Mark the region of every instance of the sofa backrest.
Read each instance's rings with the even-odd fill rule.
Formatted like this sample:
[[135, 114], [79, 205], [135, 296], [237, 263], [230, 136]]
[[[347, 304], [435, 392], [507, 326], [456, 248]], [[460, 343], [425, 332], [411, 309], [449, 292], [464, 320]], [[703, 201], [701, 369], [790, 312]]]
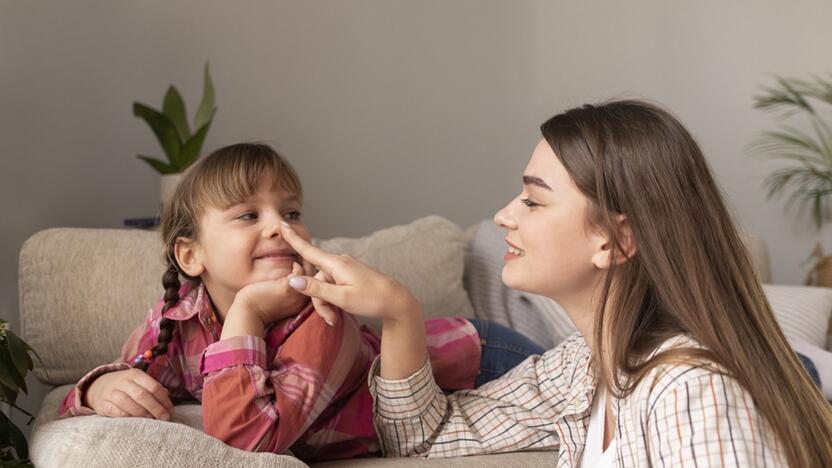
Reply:
[[[20, 253], [19, 286], [22, 333], [25, 339], [41, 356], [44, 366], [35, 369], [35, 376], [44, 383], [57, 385], [75, 382], [91, 368], [117, 358], [122, 345], [132, 330], [142, 323], [149, 309], [162, 293], [161, 276], [163, 272], [162, 245], [157, 231], [57, 228], [38, 232], [25, 242]], [[332, 252], [349, 254], [394, 277], [406, 285], [421, 303], [426, 316], [447, 315], [473, 316], [473, 309], [462, 285], [466, 239], [461, 229], [451, 221], [431, 215], [407, 225], [388, 228], [359, 239], [339, 238], [319, 241], [322, 247]]]

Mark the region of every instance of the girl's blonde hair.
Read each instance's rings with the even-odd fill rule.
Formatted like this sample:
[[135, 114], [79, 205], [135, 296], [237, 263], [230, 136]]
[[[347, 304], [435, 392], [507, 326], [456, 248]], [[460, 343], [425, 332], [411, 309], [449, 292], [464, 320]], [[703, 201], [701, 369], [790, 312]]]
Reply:
[[[170, 200], [163, 206], [161, 218], [161, 231], [167, 268], [162, 279], [165, 292], [162, 313], [179, 303], [180, 274], [193, 282], [200, 279], [187, 276], [180, 268], [175, 259], [175, 245], [178, 238], [199, 239], [199, 218], [208, 207], [226, 208], [253, 195], [264, 181], [270, 181], [272, 189], [279, 188], [302, 198], [302, 188], [300, 180], [292, 166], [268, 145], [253, 143], [240, 143], [221, 148], [201, 159], [187, 170]], [[160, 322], [160, 331], [157, 344], [149, 350], [153, 356], [135, 361], [133, 366], [146, 371], [154, 357], [166, 354], [169, 344], [172, 339], [175, 322], [163, 317]]]
[[[651, 104], [630, 100], [575, 108], [551, 118], [541, 126], [542, 134], [583, 194], [590, 200], [588, 228], [604, 231], [612, 240], [613, 266], [607, 273], [594, 333], [600, 367], [609, 390], [619, 398], [630, 394], [649, 371], [660, 364], [678, 361], [716, 363], [749, 392], [763, 417], [778, 436], [791, 467], [826, 467], [832, 458], [832, 409], [796, 357], [776, 321], [754, 269], [698, 144], [673, 115]], [[676, 349], [646, 359], [665, 339], [684, 333], [702, 344], [705, 349]], [[631, 235], [637, 249], [634, 256], [616, 268], [615, 256], [623, 254], [624, 235]], [[631, 233], [621, 232], [617, 214], [625, 214]]]

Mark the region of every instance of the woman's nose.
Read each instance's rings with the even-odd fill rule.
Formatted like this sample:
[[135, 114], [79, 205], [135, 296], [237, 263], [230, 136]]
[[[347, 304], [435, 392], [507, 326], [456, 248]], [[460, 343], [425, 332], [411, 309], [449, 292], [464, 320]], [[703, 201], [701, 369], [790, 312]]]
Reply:
[[493, 220], [497, 225], [508, 229], [516, 229], [516, 223], [510, 209], [512, 203], [509, 203], [495, 214]]

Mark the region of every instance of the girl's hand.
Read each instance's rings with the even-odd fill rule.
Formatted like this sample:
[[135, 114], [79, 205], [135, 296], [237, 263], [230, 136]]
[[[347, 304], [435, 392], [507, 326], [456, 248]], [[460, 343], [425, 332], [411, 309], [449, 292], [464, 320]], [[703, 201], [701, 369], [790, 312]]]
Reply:
[[138, 417], [153, 418], [166, 421], [170, 420], [170, 416], [173, 405], [169, 398], [168, 391], [157, 381], [144, 372], [137, 368], [103, 374], [94, 380], [85, 393], [88, 406], [99, 415], [111, 417]]
[[263, 325], [289, 317], [298, 313], [308, 302], [308, 298], [288, 285], [289, 278], [294, 275], [302, 275], [307, 270], [295, 261], [291, 274], [281, 279], [257, 282], [245, 286], [237, 293], [233, 307], [241, 305], [251, 314], [259, 318]]
[[369, 317], [380, 318], [386, 321], [395, 320], [405, 315], [421, 317], [421, 311], [417, 302], [407, 288], [392, 278], [377, 271], [348, 255], [334, 255], [314, 246], [295, 233], [286, 222], [282, 227], [281, 232], [287, 243], [306, 260], [319, 268], [319, 272], [313, 277], [293, 273], [289, 280], [289, 285], [306, 295], [312, 297], [317, 311], [327, 323], [332, 324], [338, 319], [332, 305], [352, 314]]

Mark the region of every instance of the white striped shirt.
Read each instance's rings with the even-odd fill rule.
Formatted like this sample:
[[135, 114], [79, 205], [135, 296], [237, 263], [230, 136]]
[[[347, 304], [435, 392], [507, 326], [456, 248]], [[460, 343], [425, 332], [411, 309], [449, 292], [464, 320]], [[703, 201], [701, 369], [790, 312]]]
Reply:
[[[553, 450], [553, 466], [576, 467], [584, 450], [596, 380], [591, 361], [591, 351], [581, 335], [576, 332], [557, 347], [539, 356], [532, 356], [501, 378], [476, 389], [445, 395], [435, 384], [429, 363], [405, 380], [388, 380], [378, 377], [379, 359], [374, 362], [369, 378], [374, 401], [375, 424], [385, 456], [446, 457], [527, 450]], [[736, 380], [709, 369], [688, 364], [666, 364], [653, 368], [628, 397], [613, 402], [617, 423], [614, 467], [625, 467], [787, 466], [785, 455], [773, 432], [756, 409], [750, 395]], [[677, 346], [698, 346], [693, 340], [680, 336], [665, 342], [655, 353]]]

